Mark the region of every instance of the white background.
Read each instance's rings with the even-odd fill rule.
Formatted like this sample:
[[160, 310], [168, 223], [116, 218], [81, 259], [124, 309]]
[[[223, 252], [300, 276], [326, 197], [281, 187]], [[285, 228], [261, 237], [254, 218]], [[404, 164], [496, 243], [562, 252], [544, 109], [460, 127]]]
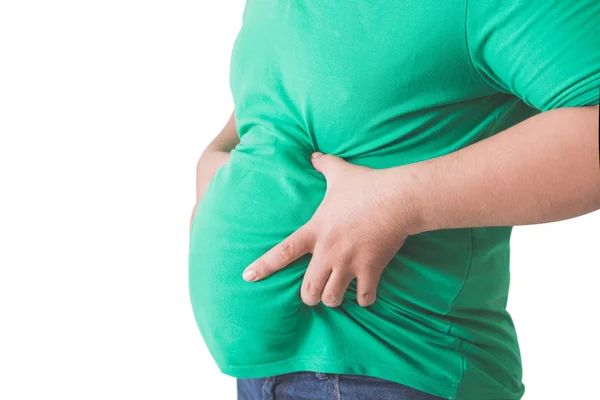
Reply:
[[[221, 129], [232, 109], [228, 80], [230, 51], [241, 22], [244, 1], [32, 1], [1, 1], [0, 5], [0, 399], [235, 399], [235, 379], [221, 375], [206, 349], [194, 322], [187, 291], [188, 223], [194, 200], [196, 161], [205, 145]], [[597, 398], [599, 346], [597, 327], [598, 311], [598, 239], [600, 235], [600, 212], [562, 222], [514, 228], [512, 244], [512, 285], [509, 304], [519, 335], [525, 371], [526, 400]]]

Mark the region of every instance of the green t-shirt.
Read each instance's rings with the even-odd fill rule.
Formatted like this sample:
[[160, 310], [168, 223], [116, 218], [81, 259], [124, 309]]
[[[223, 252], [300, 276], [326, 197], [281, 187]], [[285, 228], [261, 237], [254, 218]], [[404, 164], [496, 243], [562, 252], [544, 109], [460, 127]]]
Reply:
[[[199, 330], [222, 373], [242, 378], [267, 376], [304, 370], [367, 375], [395, 381], [444, 398], [474, 400], [520, 399], [524, 392], [519, 346], [513, 323], [506, 307], [509, 285], [509, 226], [437, 230], [410, 236], [382, 274], [376, 302], [365, 309], [356, 304], [355, 281], [350, 286], [341, 307], [305, 306], [300, 299], [300, 286], [310, 258], [310, 253], [263, 281], [247, 283], [241, 277], [244, 268], [308, 221], [322, 200], [326, 187], [325, 178], [312, 167], [309, 157], [314, 150], [339, 156], [352, 163], [377, 168], [400, 166], [450, 153], [490, 136], [541, 111], [555, 108], [598, 104], [600, 73], [600, 2], [596, 0], [563, 1], [355, 0], [249, 0], [245, 8], [242, 27], [233, 46], [230, 81], [240, 142], [231, 153], [230, 161], [216, 172], [198, 206], [190, 235], [189, 278], [191, 300]], [[529, 266], [543, 271], [543, 265]]]

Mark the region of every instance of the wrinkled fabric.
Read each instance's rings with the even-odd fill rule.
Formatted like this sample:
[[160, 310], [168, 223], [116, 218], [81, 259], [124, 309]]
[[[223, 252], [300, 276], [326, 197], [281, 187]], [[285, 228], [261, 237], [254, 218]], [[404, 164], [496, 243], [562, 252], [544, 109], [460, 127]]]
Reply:
[[366, 375], [388, 380], [447, 399], [507, 400], [520, 399], [524, 392], [520, 352], [514, 324], [506, 307], [510, 279], [509, 266], [511, 226], [436, 230], [410, 236], [384, 270], [375, 303], [364, 309], [357, 304], [355, 281], [350, 284], [343, 303], [335, 308], [305, 306], [300, 299], [300, 286], [311, 255], [305, 255], [265, 280], [249, 283], [241, 279], [243, 269], [308, 221], [326, 193], [326, 180], [310, 164], [310, 154], [315, 150], [339, 156], [351, 163], [376, 168], [400, 166], [444, 155], [489, 137], [541, 111], [555, 108], [597, 104], [600, 69], [600, 2], [488, 1], [319, 0], [248, 0], [241, 29], [232, 48], [230, 82], [240, 143], [232, 151], [230, 161], [217, 171], [197, 207], [190, 234], [189, 289], [195, 318], [205, 343], [222, 372], [238, 378], [260, 378], [300, 371]]

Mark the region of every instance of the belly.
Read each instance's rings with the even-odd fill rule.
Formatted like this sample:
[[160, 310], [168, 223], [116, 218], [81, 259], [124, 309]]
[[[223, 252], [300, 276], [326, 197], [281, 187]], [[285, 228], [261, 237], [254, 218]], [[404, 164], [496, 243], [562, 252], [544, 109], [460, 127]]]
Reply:
[[[302, 355], [329, 352], [343, 354], [349, 347], [371, 342], [371, 349], [380, 346], [382, 352], [394, 351], [398, 354], [424, 354], [430, 351], [434, 359], [442, 347], [450, 353], [455, 347], [454, 339], [446, 336], [448, 322], [444, 318], [463, 281], [469, 261], [470, 247], [469, 230], [438, 230], [410, 237], [385, 269], [380, 281], [377, 302], [369, 308], [361, 308], [356, 303], [354, 281], [349, 287], [342, 306], [332, 309], [324, 306], [310, 307], [303, 304], [300, 297], [300, 288], [311, 254], [307, 254], [265, 280], [248, 283], [240, 277], [247, 266], [308, 221], [322, 201], [326, 188], [325, 178], [313, 168], [310, 162], [310, 149], [295, 145], [251, 144], [243, 141], [232, 151], [230, 161], [217, 171], [198, 205], [190, 234], [189, 279], [191, 301], [196, 321], [207, 346], [216, 362], [222, 369], [242, 365], [259, 365]], [[374, 161], [350, 160], [374, 168]], [[339, 337], [351, 337], [352, 343], [340, 342]], [[428, 348], [430, 342], [434, 342], [437, 353]]]
[[310, 162], [310, 152], [298, 146], [246, 145], [241, 143], [232, 151], [230, 161], [217, 171], [198, 205], [190, 236], [189, 279], [191, 300], [197, 322], [204, 339], [215, 360], [221, 365], [240, 364], [244, 365], [265, 361], [271, 353], [274, 359], [285, 357], [303, 335], [304, 324], [299, 323], [308, 309], [300, 300], [300, 285], [311, 254], [305, 256], [263, 281], [249, 283], [244, 281], [241, 275], [246, 266], [291, 234], [310, 219], [324, 196], [326, 185], [324, 177], [314, 170]]

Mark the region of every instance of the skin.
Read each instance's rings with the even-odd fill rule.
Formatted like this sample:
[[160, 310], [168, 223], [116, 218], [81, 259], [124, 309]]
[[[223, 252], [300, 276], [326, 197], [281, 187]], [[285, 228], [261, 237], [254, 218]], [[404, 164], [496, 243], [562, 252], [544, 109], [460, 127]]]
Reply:
[[325, 197], [313, 216], [307, 223], [247, 267], [242, 275], [245, 280], [252, 282], [266, 278], [306, 253], [313, 253], [301, 287], [302, 302], [312, 307], [320, 302], [332, 307], [339, 305], [351, 280], [357, 278], [357, 302], [364, 307], [371, 305], [376, 299], [377, 286], [383, 269], [409, 236], [432, 230], [469, 227], [510, 226], [545, 223], [577, 217], [600, 209], [599, 111], [598, 106], [562, 108], [541, 113], [495, 135], [455, 152], [429, 160], [387, 169], [372, 169], [351, 164], [336, 156], [317, 153], [311, 159], [314, 168], [326, 177], [327, 187]]
[[[301, 298], [306, 305], [314, 306], [321, 302], [330, 307], [340, 306], [349, 283], [356, 278], [358, 303], [365, 308], [376, 300], [377, 287], [382, 271], [409, 236], [432, 230], [470, 227], [511, 226], [545, 223], [577, 217], [600, 209], [599, 106], [556, 109], [539, 114], [497, 134], [453, 153], [420, 162], [387, 169], [373, 169], [351, 164], [336, 156], [314, 153], [311, 161], [314, 168], [325, 176], [327, 187], [325, 197], [313, 216], [307, 223], [247, 267], [242, 276], [249, 282], [261, 280], [282, 269], [306, 253], [312, 254], [301, 288]], [[232, 114], [225, 127], [202, 154], [197, 167], [197, 203], [214, 172], [229, 159], [229, 152], [239, 141]]]
[[229, 161], [230, 155], [230, 151], [240, 142], [235, 123], [234, 113], [232, 112], [227, 122], [221, 131], [209, 144], [205, 149], [197, 162], [196, 171], [196, 199], [190, 219], [189, 225], [190, 229], [194, 218], [197, 206], [210, 180], [218, 169], [223, 165]]

